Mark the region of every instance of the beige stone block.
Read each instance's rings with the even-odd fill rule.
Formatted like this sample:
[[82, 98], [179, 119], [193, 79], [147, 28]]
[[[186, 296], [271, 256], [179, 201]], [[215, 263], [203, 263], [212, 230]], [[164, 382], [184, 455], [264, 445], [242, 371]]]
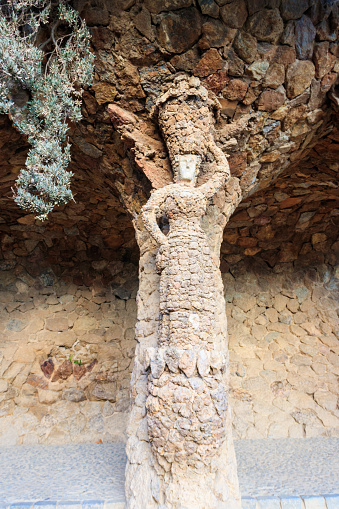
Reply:
[[298, 325], [294, 324], [291, 324], [290, 326], [290, 330], [292, 334], [298, 337], [301, 337], [305, 335], [305, 330]]
[[266, 316], [271, 323], [275, 323], [278, 322], [278, 313], [276, 309], [272, 308], [268, 308], [265, 313]]
[[252, 295], [244, 293], [235, 296], [233, 302], [234, 305], [239, 307], [241, 309], [246, 313], [247, 312], [253, 307], [256, 305], [256, 298]]
[[329, 347], [337, 347], [339, 344], [339, 340], [336, 336], [331, 334], [332, 335], [321, 335], [320, 337], [320, 341], [324, 344]]
[[337, 394], [333, 394], [330, 392], [322, 390], [319, 390], [314, 393], [314, 399], [318, 404], [319, 405], [325, 409], [330, 411], [334, 411], [337, 409], [338, 403], [338, 396]]
[[46, 329], [50, 331], [56, 332], [60, 332], [68, 330], [69, 324], [68, 325], [68, 320], [67, 318], [59, 317], [55, 316], [55, 317], [46, 319]]
[[278, 312], [282, 312], [286, 307], [288, 300], [288, 298], [280, 294], [279, 294], [275, 296], [273, 302], [273, 306]]
[[7, 391], [8, 387], [8, 382], [6, 380], [0, 379], [0, 393], [3, 393]]
[[75, 333], [79, 332], [80, 331], [86, 331], [94, 329], [97, 327], [97, 321], [95, 318], [88, 316], [81, 316], [76, 319], [74, 323], [73, 329]]
[[38, 394], [39, 402], [45, 404], [52, 404], [56, 402], [61, 397], [60, 392], [49, 390], [38, 389]]
[[314, 371], [317, 375], [321, 375], [326, 374], [327, 370], [327, 368], [325, 364], [317, 362], [313, 362], [311, 366]]
[[291, 363], [296, 365], [297, 366], [310, 366], [312, 363], [312, 359], [308, 356], [299, 354], [295, 354], [291, 359]]
[[288, 436], [291, 438], [303, 438], [304, 436], [304, 429], [302, 424], [299, 424], [295, 423], [291, 425], [288, 430]]
[[316, 404], [312, 397], [301, 392], [295, 390], [291, 390], [290, 394], [288, 396], [288, 401], [295, 407], [299, 409], [314, 409], [316, 408]]
[[34, 407], [37, 403], [37, 399], [35, 396], [31, 395], [21, 395], [19, 396], [14, 398], [15, 404], [22, 407], [29, 408]]
[[297, 299], [288, 299], [287, 303], [286, 304], [287, 308], [293, 313], [296, 313], [299, 309], [299, 303]]
[[320, 407], [316, 407], [315, 411], [317, 415], [317, 416], [322, 422], [326, 428], [338, 428], [339, 426], [339, 418], [328, 411]]
[[34, 362], [35, 358], [35, 353], [33, 348], [32, 345], [28, 344], [29, 345], [23, 345], [19, 346], [13, 357], [13, 360], [19, 362], [26, 363], [30, 363]]
[[272, 402], [273, 405], [277, 408], [286, 413], [288, 413], [292, 412], [295, 407], [288, 401], [286, 397], [276, 397]]
[[323, 436], [326, 436], [326, 430], [321, 426], [306, 425], [305, 428], [305, 434], [306, 438], [311, 438]]
[[277, 322], [279, 323], [269, 323], [267, 327], [267, 328], [269, 331], [273, 331], [281, 333], [286, 334], [289, 332], [289, 328], [288, 324]]

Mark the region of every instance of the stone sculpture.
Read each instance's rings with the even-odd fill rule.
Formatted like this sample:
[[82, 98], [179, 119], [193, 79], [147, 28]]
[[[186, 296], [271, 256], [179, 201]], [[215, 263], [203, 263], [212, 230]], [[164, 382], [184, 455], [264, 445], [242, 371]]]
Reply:
[[[175, 182], [155, 191], [140, 212], [143, 225], [157, 244], [156, 269], [160, 273], [157, 327], [154, 334], [149, 334], [154, 318], [142, 317], [143, 302], [139, 302], [139, 313], [136, 334], [139, 342], [132, 379], [132, 408], [127, 449], [129, 460], [126, 473], [128, 508], [141, 508], [186, 509], [239, 508], [240, 501], [231, 433], [227, 394], [227, 347], [225, 343], [224, 324], [220, 324], [224, 309], [220, 272], [212, 256], [209, 239], [201, 224], [209, 204], [216, 193], [231, 178], [226, 157], [214, 141], [212, 111], [213, 103], [197, 78], [180, 79], [157, 101], [158, 118], [171, 160]], [[143, 246], [141, 240], [142, 259], [153, 249], [148, 241]], [[160, 226], [161, 222], [168, 222], [169, 230], [167, 236]], [[141, 289], [145, 282], [145, 272], [141, 262]], [[144, 506], [139, 504], [144, 489]], [[146, 407], [146, 417], [141, 409]], [[149, 446], [152, 452], [149, 458]]]
[[[146, 403], [150, 438], [155, 453], [163, 456], [171, 463], [180, 459], [193, 466], [202, 462], [210, 461], [224, 434], [224, 420], [227, 407], [227, 395], [222, 382], [222, 374], [225, 364], [222, 352], [214, 352], [216, 295], [212, 263], [206, 234], [201, 227], [201, 218], [205, 213], [207, 200], [214, 195], [229, 176], [228, 163], [221, 150], [210, 140], [207, 147], [216, 159], [216, 169], [214, 175], [206, 184], [194, 188], [197, 174], [198, 156], [190, 154], [178, 155], [175, 173], [176, 183], [156, 191], [142, 210], [142, 219], [148, 231], [160, 245], [157, 263], [161, 275], [160, 284], [160, 320], [159, 347], [148, 351], [150, 364], [149, 387], [150, 395]], [[160, 230], [156, 220], [165, 215], [169, 222], [169, 233], [166, 237]]]

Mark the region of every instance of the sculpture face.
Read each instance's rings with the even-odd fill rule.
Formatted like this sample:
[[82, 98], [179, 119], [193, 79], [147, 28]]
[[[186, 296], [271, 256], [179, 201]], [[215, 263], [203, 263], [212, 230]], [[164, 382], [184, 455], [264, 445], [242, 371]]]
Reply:
[[200, 162], [200, 158], [198, 155], [190, 154], [177, 155], [177, 163], [176, 182], [189, 185], [194, 185], [196, 180], [197, 172], [197, 168]]

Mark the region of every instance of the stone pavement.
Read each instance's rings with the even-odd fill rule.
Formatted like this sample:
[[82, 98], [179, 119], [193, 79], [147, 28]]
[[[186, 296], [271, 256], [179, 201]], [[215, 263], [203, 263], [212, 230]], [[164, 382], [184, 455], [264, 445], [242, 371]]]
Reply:
[[[126, 458], [123, 444], [105, 443], [56, 446], [26, 446], [4, 447], [0, 449], [0, 508], [25, 509], [31, 508], [52, 509], [56, 507], [63, 509], [124, 509], [124, 470]], [[243, 499], [243, 509], [339, 509], [339, 438], [312, 438], [308, 439], [276, 439], [235, 441], [241, 492]]]

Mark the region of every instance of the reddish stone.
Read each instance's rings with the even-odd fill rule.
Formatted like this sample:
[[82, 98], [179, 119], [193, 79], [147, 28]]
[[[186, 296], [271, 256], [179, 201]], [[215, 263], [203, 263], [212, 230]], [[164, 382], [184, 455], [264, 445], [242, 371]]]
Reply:
[[273, 60], [276, 63], [282, 64], [286, 66], [292, 64], [296, 59], [296, 52], [294, 48], [285, 45], [281, 45], [277, 47]]
[[224, 23], [228, 26], [232, 28], [241, 28], [244, 24], [247, 18], [248, 13], [245, 1], [243, 0], [236, 0], [231, 3], [224, 5], [220, 10], [221, 17]]
[[54, 364], [52, 359], [47, 359], [40, 367], [46, 378], [50, 379], [52, 374], [54, 370]]
[[258, 102], [258, 109], [264, 111], [274, 111], [284, 104], [285, 97], [283, 93], [275, 90], [266, 90], [260, 95]]
[[337, 58], [333, 54], [329, 52], [329, 42], [326, 41], [316, 44], [314, 50], [313, 59], [315, 66], [316, 73], [315, 74], [316, 78], [322, 78], [331, 71]]
[[107, 108], [108, 113], [113, 124], [115, 128], [128, 124], [135, 124], [137, 121], [137, 117], [129, 112], [121, 108], [115, 104], [109, 104]]
[[87, 370], [86, 366], [84, 365], [79, 365], [75, 363], [73, 367], [73, 374], [76, 380], [78, 381], [86, 374]]
[[231, 154], [230, 155], [228, 159], [230, 169], [232, 176], [241, 176], [247, 166], [247, 153], [248, 152], [244, 151], [243, 152], [239, 152]]
[[266, 216], [258, 216], [254, 219], [254, 223], [257, 225], [263, 226], [270, 223], [271, 222], [271, 218]]
[[210, 20], [202, 25], [202, 36], [200, 39], [198, 44], [200, 49], [204, 50], [212, 47], [216, 47], [216, 48], [231, 44], [235, 35], [236, 30], [225, 26], [220, 20]]
[[231, 217], [231, 221], [246, 221], [250, 218], [249, 217], [246, 210], [243, 210], [239, 212], [238, 213]]
[[301, 202], [303, 198], [301, 197], [291, 197], [284, 200], [279, 203], [279, 207], [282, 209], [293, 207]]
[[98, 363], [97, 359], [94, 359], [87, 367], [87, 371], [90, 372], [94, 369], [95, 365]]
[[223, 68], [224, 62], [219, 53], [217, 49], [213, 48], [204, 53], [202, 57], [192, 72], [195, 76], [204, 77], [212, 74]]
[[238, 245], [242, 247], [254, 247], [257, 245], [258, 241], [258, 240], [252, 237], [240, 237], [237, 242]]
[[332, 72], [324, 76], [322, 80], [321, 81], [321, 91], [324, 92], [328, 92], [332, 86], [335, 82], [337, 78], [337, 73]]
[[73, 365], [71, 361], [69, 360], [65, 360], [59, 367], [55, 373], [53, 377], [52, 382], [54, 382], [60, 379], [65, 380], [71, 376], [73, 372]]
[[228, 117], [232, 118], [235, 112], [236, 108], [238, 104], [238, 101], [231, 101], [227, 99], [224, 99], [220, 98], [219, 100], [221, 107], [221, 113], [228, 116]]
[[207, 77], [204, 81], [204, 86], [208, 89], [214, 92], [216, 95], [220, 93], [223, 88], [225, 87], [229, 80], [226, 71], [221, 70]]
[[232, 101], [237, 100], [241, 100], [245, 97], [247, 90], [248, 86], [246, 82], [240, 79], [234, 79], [229, 82], [227, 86], [223, 91], [223, 96], [227, 99], [231, 100]]

